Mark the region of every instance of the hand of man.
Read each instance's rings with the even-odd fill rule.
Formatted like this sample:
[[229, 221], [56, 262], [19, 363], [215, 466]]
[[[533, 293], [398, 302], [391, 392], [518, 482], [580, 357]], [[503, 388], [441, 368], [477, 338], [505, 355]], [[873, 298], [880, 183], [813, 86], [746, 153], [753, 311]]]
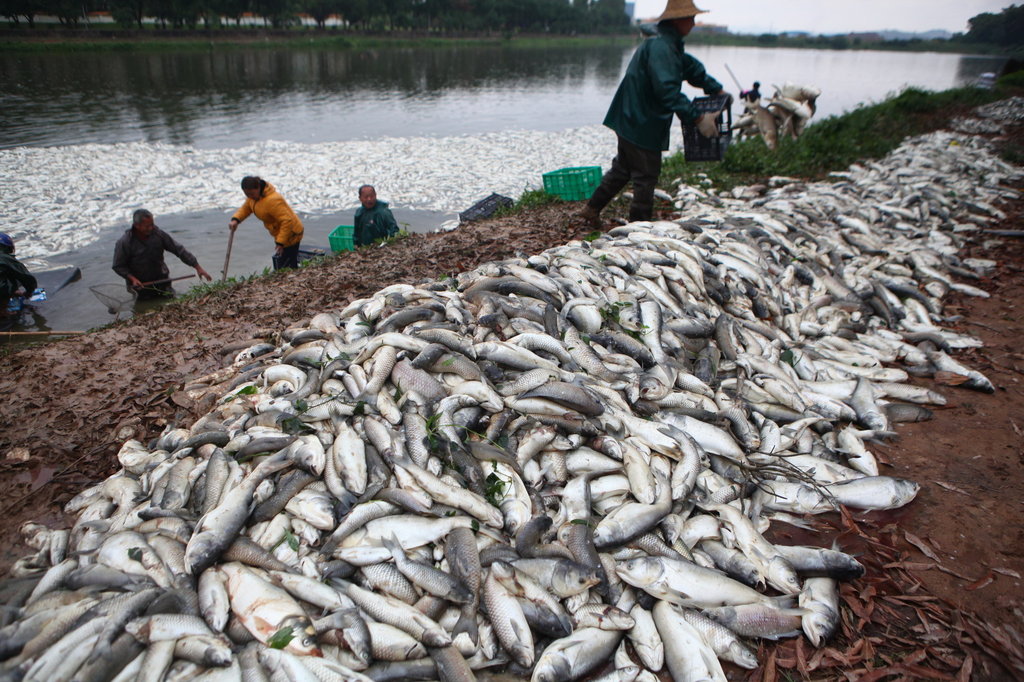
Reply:
[[232, 218], [229, 222], [229, 228], [233, 233], [237, 227], [239, 223], [238, 219]]
[[134, 276], [130, 275], [128, 277], [128, 282], [132, 287], [137, 289], [142, 287], [142, 282]]
[[275, 254], [276, 256], [280, 256], [283, 254], [284, 248], [282, 245], [278, 244], [276, 245], [275, 246]]
[[718, 114], [717, 112], [708, 112], [700, 116], [696, 122], [696, 126], [701, 135], [708, 138], [716, 138], [720, 135], [715, 120]]
[[201, 279], [205, 279], [208, 281], [212, 281], [212, 278], [208, 272], [198, 264], [195, 269], [197, 273]]

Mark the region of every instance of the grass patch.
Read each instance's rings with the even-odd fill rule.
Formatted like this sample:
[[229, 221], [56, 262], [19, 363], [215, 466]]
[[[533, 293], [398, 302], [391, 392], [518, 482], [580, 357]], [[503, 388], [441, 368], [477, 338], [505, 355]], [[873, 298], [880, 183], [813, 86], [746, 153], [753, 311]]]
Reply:
[[500, 206], [491, 217], [497, 218], [510, 216], [557, 203], [562, 202], [561, 198], [542, 189], [535, 190], [525, 190], [515, 202], [509, 206]]
[[859, 160], [882, 157], [897, 147], [906, 137], [926, 133], [944, 127], [958, 110], [964, 110], [1009, 96], [1012, 92], [1001, 84], [998, 89], [960, 88], [937, 92], [909, 88], [878, 104], [862, 107], [845, 114], [827, 118], [808, 127], [798, 140], [781, 139], [776, 151], [769, 150], [760, 138], [748, 138], [730, 146], [722, 162], [687, 163], [681, 151], [664, 160], [659, 186], [672, 193], [676, 188], [672, 181], [681, 178], [683, 183], [699, 185], [706, 176], [716, 188], [727, 190], [735, 186], [762, 181], [773, 176], [787, 176], [819, 180], [831, 172], [843, 170]]

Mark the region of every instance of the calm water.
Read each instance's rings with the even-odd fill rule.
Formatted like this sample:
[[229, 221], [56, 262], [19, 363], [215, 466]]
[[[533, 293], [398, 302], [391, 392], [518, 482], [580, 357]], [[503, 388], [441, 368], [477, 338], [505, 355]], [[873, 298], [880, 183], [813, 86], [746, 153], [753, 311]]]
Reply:
[[[634, 46], [539, 48], [495, 47], [408, 48], [349, 51], [263, 49], [181, 54], [0, 54], [0, 148], [118, 143], [144, 141], [224, 150], [266, 140], [314, 143], [397, 137], [479, 134], [514, 129], [556, 131], [600, 123]], [[747, 88], [758, 79], [766, 96], [786, 81], [819, 86], [818, 120], [882, 98], [911, 85], [935, 91], [973, 82], [981, 72], [998, 70], [1002, 60], [958, 55], [717, 47], [696, 47], [691, 51], [734, 95], [739, 89], [726, 68], [727, 64]], [[84, 277], [52, 298], [24, 328], [80, 329], [108, 322], [112, 316], [87, 290], [90, 285], [118, 280], [109, 268], [113, 243], [126, 226], [114, 220], [98, 242], [52, 260], [79, 265]], [[157, 223], [196, 253], [207, 270], [218, 277], [225, 256], [227, 213], [234, 205], [204, 212], [157, 215]], [[262, 226], [251, 219], [234, 243], [229, 274], [240, 276], [267, 267], [272, 245]], [[308, 245], [326, 245], [326, 235], [336, 224], [351, 223], [351, 213], [304, 216]], [[394, 206], [399, 221], [412, 231], [427, 231], [455, 216]], [[193, 272], [172, 257], [167, 258], [173, 277]], [[0, 215], [9, 211], [0, 192]]]
[[[552, 131], [600, 122], [634, 47], [490, 47], [409, 48], [356, 51], [267, 49], [178, 54], [0, 54], [0, 147], [152, 141], [219, 149], [264, 140], [319, 142], [402, 136], [437, 136], [491, 132], [515, 128]], [[787, 81], [821, 87], [818, 117], [837, 114], [868, 101], [876, 101], [909, 85], [939, 90], [971, 82], [981, 73], [997, 69], [1000, 59], [941, 54], [712, 47], [696, 47], [691, 50], [732, 93], [738, 89], [725, 67], [730, 66], [745, 88], [760, 79], [765, 96]]]

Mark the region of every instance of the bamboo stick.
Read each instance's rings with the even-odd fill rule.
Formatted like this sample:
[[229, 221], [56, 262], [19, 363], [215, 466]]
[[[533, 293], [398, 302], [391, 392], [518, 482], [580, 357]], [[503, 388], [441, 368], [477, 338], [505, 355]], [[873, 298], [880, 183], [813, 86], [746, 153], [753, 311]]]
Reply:
[[87, 333], [84, 331], [6, 331], [0, 332], [0, 336], [5, 337], [18, 337], [41, 336], [75, 335]]

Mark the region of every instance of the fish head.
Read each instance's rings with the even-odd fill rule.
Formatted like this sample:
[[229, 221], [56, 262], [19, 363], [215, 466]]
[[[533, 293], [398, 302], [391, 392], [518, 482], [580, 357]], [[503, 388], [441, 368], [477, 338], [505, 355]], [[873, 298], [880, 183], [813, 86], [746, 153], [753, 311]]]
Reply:
[[572, 595], [581, 593], [588, 588], [601, 583], [601, 578], [597, 571], [581, 564], [567, 565], [562, 564], [555, 571], [552, 577], [553, 585], [558, 584], [559, 594]]
[[315, 630], [310, 620], [304, 616], [294, 616], [284, 619], [280, 624], [280, 628], [291, 627], [294, 635], [284, 649], [296, 655], [304, 655], [322, 657], [323, 653], [318, 644]]
[[326, 462], [326, 454], [322, 445], [316, 436], [302, 436], [289, 447], [289, 458], [299, 467], [317, 476], [322, 475]]
[[782, 591], [788, 594], [797, 594], [801, 591], [802, 586], [798, 577], [791, 563], [782, 557], [774, 557], [770, 560], [768, 569], [772, 582]]
[[616, 572], [623, 581], [635, 587], [642, 587], [650, 583], [656, 578], [660, 571], [655, 570], [654, 564], [645, 557], [638, 557], [616, 565]]
[[738, 641], [732, 641], [729, 645], [730, 660], [737, 665], [746, 669], [752, 670], [758, 668], [758, 660], [756, 654]]
[[573, 678], [571, 665], [564, 655], [555, 654], [543, 657], [537, 664], [532, 675], [531, 682], [562, 682]]

